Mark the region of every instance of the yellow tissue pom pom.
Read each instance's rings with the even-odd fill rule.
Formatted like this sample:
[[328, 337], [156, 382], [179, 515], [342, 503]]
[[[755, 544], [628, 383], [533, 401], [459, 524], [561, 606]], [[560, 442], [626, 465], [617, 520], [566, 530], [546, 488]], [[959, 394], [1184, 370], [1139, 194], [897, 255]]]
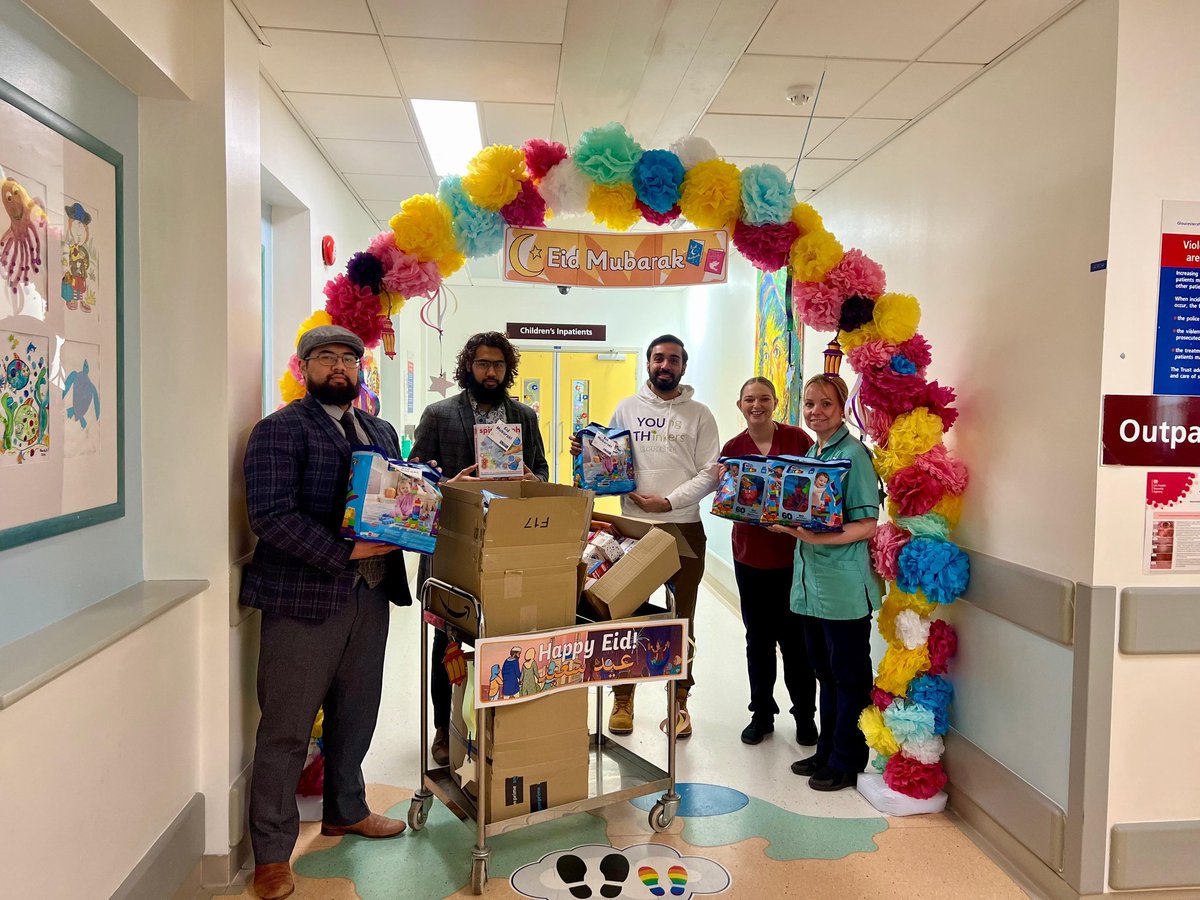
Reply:
[[459, 270], [465, 264], [466, 258], [463, 253], [455, 248], [445, 255], [436, 260], [436, 265], [443, 279], [449, 277], [455, 272]]
[[962, 495], [947, 494], [933, 507], [932, 512], [940, 515], [945, 518], [951, 529], [956, 528], [961, 518], [963, 499]]
[[285, 404], [304, 398], [307, 392], [305, 384], [300, 383], [293, 375], [289, 368], [279, 380], [279, 386], [282, 402]]
[[890, 756], [898, 752], [900, 748], [891, 730], [886, 726], [882, 711], [873, 705], [864, 709], [860, 715], [858, 722], [858, 727], [863, 734], [868, 745], [882, 756]]
[[813, 282], [822, 281], [829, 271], [840, 262], [844, 254], [843, 246], [831, 233], [822, 230], [809, 233], [798, 238], [792, 246], [790, 257], [790, 268], [794, 281]]
[[298, 345], [301, 336], [311, 329], [321, 326], [333, 324], [332, 316], [323, 308], [314, 312], [299, 326], [294, 347]]
[[451, 211], [432, 194], [419, 194], [409, 198], [401, 204], [401, 210], [388, 222], [393, 231], [398, 249], [414, 256], [421, 262], [437, 261], [457, 251], [452, 228]]
[[636, 193], [631, 183], [625, 183], [614, 186], [595, 184], [590, 189], [587, 208], [598, 224], [602, 224], [614, 230], [626, 231], [641, 218], [641, 213], [636, 204]]
[[806, 203], [799, 203], [793, 207], [791, 219], [799, 228], [801, 237], [811, 233], [826, 231], [822, 218], [818, 212], [810, 205]]
[[714, 229], [727, 227], [737, 220], [741, 212], [741, 194], [740, 173], [735, 165], [720, 159], [712, 159], [698, 163], [686, 172], [682, 184], [679, 203], [682, 215], [699, 228]]
[[895, 621], [902, 608], [899, 604], [891, 600], [891, 593], [883, 601], [877, 615], [877, 628], [881, 636], [890, 644], [896, 642]]
[[508, 145], [492, 145], [481, 150], [468, 164], [468, 173], [462, 177], [462, 186], [471, 202], [485, 209], [497, 211], [514, 199], [520, 191], [520, 183], [528, 179], [523, 151]]
[[914, 650], [908, 650], [901, 645], [891, 644], [881, 660], [875, 685], [881, 689], [897, 696], [907, 696], [907, 688], [912, 679], [929, 669], [930, 663], [928, 646], [924, 645]]
[[839, 331], [837, 337], [842, 350], [846, 353], [870, 341], [882, 339], [874, 322], [868, 322], [851, 332]]
[[[895, 473], [913, 464], [916, 454], [909, 451], [894, 449], [887, 447], [875, 447], [872, 452], [876, 471], [881, 479], [886, 483]], [[889, 513], [894, 520], [897, 516], [892, 514], [893, 510], [889, 507]]]
[[408, 299], [397, 293], [382, 290], [380, 294], [380, 316], [389, 317], [398, 313], [402, 310], [407, 300]]
[[884, 340], [898, 344], [909, 340], [916, 332], [920, 317], [920, 307], [918, 301], [910, 295], [894, 293], [886, 293], [879, 297], [874, 306], [873, 319], [880, 335]]
[[922, 617], [929, 617], [937, 608], [938, 604], [929, 600], [923, 592], [919, 590], [914, 593], [908, 593], [893, 587], [884, 603], [891, 601], [898, 612], [909, 608]]
[[311, 733], [311, 739], [320, 739], [323, 735], [323, 708], [319, 708]]
[[924, 407], [919, 407], [896, 417], [888, 434], [887, 448], [891, 451], [910, 454], [914, 457], [931, 449], [941, 443], [944, 431], [942, 418]]

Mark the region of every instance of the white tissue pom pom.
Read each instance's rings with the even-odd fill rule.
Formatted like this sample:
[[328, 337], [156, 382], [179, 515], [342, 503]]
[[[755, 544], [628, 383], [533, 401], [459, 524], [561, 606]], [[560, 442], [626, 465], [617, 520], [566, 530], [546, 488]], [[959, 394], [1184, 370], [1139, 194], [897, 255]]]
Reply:
[[898, 614], [895, 621], [896, 635], [908, 650], [914, 650], [928, 642], [930, 631], [930, 621], [918, 615], [914, 610], [905, 609]]
[[672, 143], [669, 148], [680, 160], [685, 170], [689, 170], [699, 163], [717, 158], [717, 152], [708, 140], [699, 136], [690, 135], [681, 138]]
[[573, 160], [568, 158], [553, 166], [539, 183], [538, 187], [547, 204], [556, 215], [578, 214], [586, 210], [592, 183], [577, 166]]
[[939, 761], [945, 751], [942, 736], [935, 735], [930, 738], [906, 741], [902, 746], [902, 750], [905, 755], [923, 764], [931, 765]]

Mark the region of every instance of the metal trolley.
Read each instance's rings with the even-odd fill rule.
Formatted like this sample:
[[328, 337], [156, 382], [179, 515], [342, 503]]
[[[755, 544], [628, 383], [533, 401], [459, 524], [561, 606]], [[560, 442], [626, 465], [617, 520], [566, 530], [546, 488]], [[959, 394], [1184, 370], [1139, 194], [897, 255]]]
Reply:
[[[482, 606], [474, 595], [446, 582], [429, 577], [420, 590], [421, 607], [420, 746], [421, 773], [420, 786], [411, 801], [407, 822], [414, 833], [424, 828], [434, 796], [462, 820], [476, 819], [476, 844], [472, 851], [471, 888], [475, 896], [484, 893], [490, 854], [487, 838], [566, 815], [664, 791], [649, 813], [649, 825], [657, 834], [666, 831], [675, 817], [680, 801], [675, 782], [676, 757], [677, 699], [673, 685], [669, 684], [666, 732], [668, 751], [666, 772], [603, 735], [603, 687], [597, 686], [596, 731], [589, 741], [589, 795], [586, 799], [550, 807], [539, 811], [490, 824], [485, 821], [487, 789], [486, 780], [487, 728], [493, 708], [479, 708], [475, 780], [481, 802], [476, 802], [454, 781], [450, 765], [430, 769], [428, 722], [429, 625], [447, 632], [453, 639], [469, 642], [473, 639], [428, 609], [434, 590], [467, 604], [463, 618], [474, 612], [479, 637], [487, 637]], [[674, 617], [674, 595], [668, 588], [668, 616]]]

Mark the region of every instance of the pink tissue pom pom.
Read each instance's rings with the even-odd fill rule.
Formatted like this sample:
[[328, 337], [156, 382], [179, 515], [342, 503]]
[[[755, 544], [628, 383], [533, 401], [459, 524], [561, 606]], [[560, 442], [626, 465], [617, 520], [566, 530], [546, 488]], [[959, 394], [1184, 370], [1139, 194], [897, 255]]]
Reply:
[[898, 470], [887, 483], [887, 493], [896, 502], [898, 515], [902, 517], [920, 516], [930, 512], [945, 494], [945, 487], [933, 474], [914, 465]]
[[865, 375], [867, 372], [889, 367], [893, 356], [898, 350], [897, 346], [882, 340], [870, 340], [846, 352], [846, 357], [855, 372]]
[[527, 228], [532, 227], [545, 227], [546, 202], [531, 181], [522, 181], [516, 197], [500, 209], [500, 213], [506, 223], [515, 227]]
[[883, 268], [876, 262], [857, 249], [851, 249], [844, 254], [841, 260], [825, 277], [825, 283], [839, 293], [843, 299], [853, 296], [859, 296], [875, 299], [884, 294], [886, 282]]
[[893, 417], [886, 412], [877, 408], [862, 405], [858, 411], [865, 430], [875, 444], [881, 446], [886, 445], [887, 438], [893, 423]]
[[288, 362], [288, 370], [295, 380], [301, 385], [305, 384], [305, 378], [299, 364], [300, 360], [297, 354], [292, 354]]
[[435, 261], [421, 262], [414, 256], [397, 249], [391, 256], [390, 262], [385, 261], [386, 273], [383, 280], [383, 289], [406, 298], [420, 296], [431, 298], [437, 293], [441, 283], [441, 276]]
[[676, 203], [671, 209], [666, 212], [659, 212], [648, 206], [639, 200], [635, 200], [636, 205], [641, 212], [642, 216], [646, 221], [656, 225], [665, 225], [675, 220], [681, 213], [681, 207]]
[[738, 250], [753, 266], [767, 272], [774, 272], [787, 265], [792, 245], [799, 236], [799, 226], [790, 220], [782, 224], [774, 224], [750, 225], [740, 221], [736, 223], [733, 236], [733, 243]]
[[946, 785], [947, 777], [941, 762], [930, 764], [921, 763], [906, 756], [901, 752], [890, 757], [883, 772], [884, 781], [887, 786], [898, 793], [918, 799], [929, 799], [936, 795]]
[[389, 229], [380, 233], [370, 241], [367, 250], [384, 264], [385, 272], [387, 271], [392, 254], [398, 251], [395, 241], [395, 233]]
[[799, 282], [793, 284], [793, 294], [796, 316], [802, 323], [818, 331], [838, 331], [843, 298], [836, 290], [821, 282]]
[[931, 348], [928, 342], [921, 334], [917, 333], [911, 338], [896, 346], [896, 352], [902, 355], [914, 364], [918, 370], [918, 374], [924, 375], [924, 370], [931, 362]]
[[861, 401], [869, 407], [880, 409], [894, 417], [910, 411], [921, 404], [925, 394], [925, 383], [917, 374], [902, 375], [887, 367], [863, 371], [863, 380], [859, 394]]
[[872, 687], [871, 696], [873, 705], [882, 711], [887, 709], [895, 699], [895, 695], [874, 686]]
[[345, 274], [341, 273], [325, 285], [324, 293], [327, 298], [326, 309], [335, 324], [346, 328], [360, 337], [368, 348], [376, 346], [382, 334], [383, 320], [379, 312], [379, 298], [368, 288], [355, 285]]
[[947, 492], [957, 495], [964, 492], [968, 483], [968, 472], [966, 466], [959, 460], [952, 457], [944, 445], [939, 444], [928, 451], [917, 456], [914, 461], [913, 466], [926, 472], [944, 486]]
[[522, 146], [525, 158], [526, 168], [533, 179], [542, 179], [550, 169], [567, 157], [567, 150], [565, 146], [558, 142], [539, 139], [529, 139]]
[[935, 620], [931, 623], [928, 644], [930, 660], [930, 674], [941, 675], [947, 672], [949, 659], [954, 656], [957, 650], [957, 638], [956, 633], [952, 626], [943, 620]]
[[911, 535], [890, 522], [879, 526], [869, 542], [871, 559], [877, 573], [886, 580], [894, 582], [899, 574], [898, 563], [900, 551], [911, 540]]
[[952, 388], [943, 386], [934, 381], [927, 385], [923, 394], [921, 403], [943, 419], [943, 430], [948, 431], [954, 424], [958, 416], [958, 410], [948, 405], [955, 400], [955, 392]]

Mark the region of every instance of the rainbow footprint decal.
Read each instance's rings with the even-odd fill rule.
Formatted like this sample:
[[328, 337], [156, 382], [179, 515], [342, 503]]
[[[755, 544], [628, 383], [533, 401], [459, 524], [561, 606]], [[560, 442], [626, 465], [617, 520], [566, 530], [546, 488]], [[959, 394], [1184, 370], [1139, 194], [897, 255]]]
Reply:
[[658, 897], [664, 897], [666, 892], [663, 887], [659, 885], [659, 874], [656, 869], [648, 866], [641, 866], [638, 871], [639, 877], [644, 885], [649, 889], [653, 896]]
[[671, 882], [671, 892], [672, 896], [682, 896], [685, 892], [685, 888], [688, 878], [686, 869], [682, 866], [678, 865], [673, 865], [668, 871], [668, 876]]

